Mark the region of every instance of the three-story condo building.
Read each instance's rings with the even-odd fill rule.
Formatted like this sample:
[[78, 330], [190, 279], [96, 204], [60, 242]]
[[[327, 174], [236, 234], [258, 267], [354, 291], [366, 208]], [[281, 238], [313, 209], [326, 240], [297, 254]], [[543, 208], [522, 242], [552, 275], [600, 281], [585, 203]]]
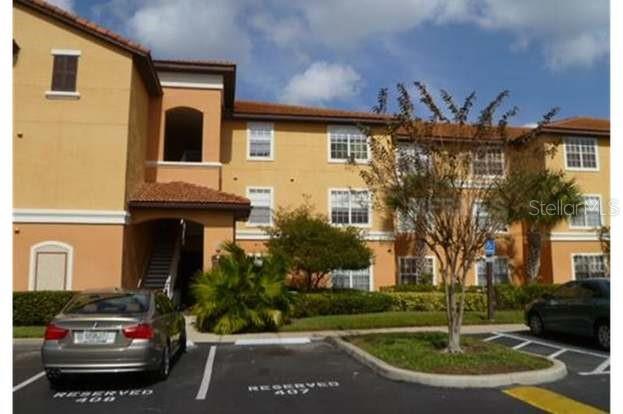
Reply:
[[[15, 290], [75, 290], [108, 286], [172, 288], [172, 284], [183, 286], [197, 269], [210, 269], [223, 241], [234, 240], [254, 255], [263, 252], [266, 236], [261, 227], [271, 225], [273, 211], [280, 206], [297, 206], [307, 199], [334, 224], [360, 226], [375, 256], [368, 269], [355, 271], [343, 269], [332, 272], [332, 285], [369, 290], [415, 280], [409, 243], [396, 236], [393, 216], [372, 208], [371, 197], [358, 173], [370, 156], [366, 138], [355, 124], [381, 125], [385, 120], [376, 114], [236, 100], [236, 64], [217, 61], [154, 60], [145, 48], [95, 24], [39, 0], [14, 0], [13, 70], [14, 88], [13, 155], [14, 177], [13, 249]], [[552, 123], [542, 133], [543, 142], [562, 139], [561, 149], [548, 166], [566, 171], [584, 190], [588, 206], [570, 221], [553, 228], [543, 249], [542, 280], [553, 282], [607, 274], [607, 266], [596, 229], [609, 223], [609, 120], [579, 117]], [[512, 243], [502, 243], [494, 267], [496, 281], [521, 282], [526, 245], [525, 232], [519, 224], [507, 229]], [[479, 262], [471, 275], [472, 284], [481, 284], [485, 269]], [[437, 263], [431, 255], [426, 271], [436, 276]], [[360, 166], [346, 166], [351, 156]]]

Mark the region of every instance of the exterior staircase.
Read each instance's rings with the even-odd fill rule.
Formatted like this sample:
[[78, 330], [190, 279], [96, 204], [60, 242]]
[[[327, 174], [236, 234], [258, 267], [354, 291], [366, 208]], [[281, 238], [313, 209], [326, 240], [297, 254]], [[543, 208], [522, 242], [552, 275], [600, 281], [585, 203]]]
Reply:
[[142, 288], [164, 290], [166, 286], [167, 280], [169, 278], [172, 265], [174, 260], [175, 250], [175, 244], [173, 240], [159, 241], [154, 247], [148, 264], [146, 273], [142, 283]]

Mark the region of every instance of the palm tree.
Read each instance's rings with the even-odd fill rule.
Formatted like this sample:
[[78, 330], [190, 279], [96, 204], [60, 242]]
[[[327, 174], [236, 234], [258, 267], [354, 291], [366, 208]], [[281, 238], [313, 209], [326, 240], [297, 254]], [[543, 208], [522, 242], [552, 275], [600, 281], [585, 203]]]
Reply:
[[196, 327], [202, 331], [211, 331], [221, 334], [228, 334], [243, 331], [251, 331], [274, 330], [283, 323], [287, 316], [291, 302], [291, 297], [285, 286], [287, 268], [284, 259], [274, 256], [265, 256], [261, 260], [247, 255], [244, 250], [232, 242], [224, 243], [224, 250], [227, 254], [221, 257], [217, 265], [209, 272], [200, 275], [192, 286], [191, 290], [197, 302], [192, 311], [197, 316]]
[[496, 188], [488, 203], [490, 210], [499, 219], [509, 224], [519, 222], [526, 228], [528, 249], [526, 263], [526, 273], [530, 282], [537, 281], [541, 263], [541, 250], [543, 238], [557, 224], [573, 215], [577, 210], [583, 206], [583, 199], [575, 180], [566, 178], [564, 172], [542, 171], [525, 171], [511, 172]]

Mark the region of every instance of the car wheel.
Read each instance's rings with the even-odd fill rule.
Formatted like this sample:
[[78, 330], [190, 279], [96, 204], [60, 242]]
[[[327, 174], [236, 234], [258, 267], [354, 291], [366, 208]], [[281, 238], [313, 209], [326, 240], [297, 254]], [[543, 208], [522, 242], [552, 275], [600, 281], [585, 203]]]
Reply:
[[532, 334], [536, 336], [540, 336], [543, 335], [544, 331], [544, 326], [543, 322], [541, 318], [538, 314], [534, 313], [530, 315], [528, 322], [529, 327]]
[[595, 333], [597, 343], [601, 348], [605, 350], [609, 350], [610, 346], [610, 327], [609, 323], [605, 322], [600, 322], [597, 326]]
[[162, 381], [167, 379], [169, 375], [171, 365], [170, 348], [168, 344], [164, 348], [162, 354], [160, 365], [159, 369], [156, 371], [155, 376], [157, 380]]

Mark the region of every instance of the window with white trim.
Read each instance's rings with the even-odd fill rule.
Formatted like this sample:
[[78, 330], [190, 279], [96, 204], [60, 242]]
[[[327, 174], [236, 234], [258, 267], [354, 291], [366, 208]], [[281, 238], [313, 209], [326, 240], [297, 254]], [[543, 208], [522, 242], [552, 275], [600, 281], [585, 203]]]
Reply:
[[273, 156], [273, 149], [274, 131], [272, 123], [263, 123], [251, 122], [247, 124], [248, 134], [247, 133], [248, 142], [248, 159], [255, 160], [272, 160]]
[[421, 269], [418, 273], [418, 258], [404, 256], [399, 258], [399, 279], [401, 284], [411, 284], [432, 283], [432, 279], [429, 282], [426, 277], [427, 274], [432, 278], [434, 277], [434, 258], [431, 256], [425, 256]]
[[398, 142], [395, 151], [397, 174], [412, 174], [420, 172], [420, 173], [429, 168], [430, 164], [430, 154], [426, 152], [426, 150], [417, 144], [410, 142]]
[[601, 227], [601, 201], [599, 196], [583, 196], [583, 205], [578, 207], [576, 213], [571, 218], [570, 227], [584, 227], [586, 228]]
[[272, 224], [272, 189], [268, 188], [248, 188], [247, 195], [251, 203], [251, 211], [248, 220], [248, 224], [255, 225], [268, 225]]
[[334, 126], [329, 128], [329, 156], [331, 161], [346, 161], [350, 159], [357, 161], [368, 161], [369, 157], [368, 137], [355, 127], [340, 127]]
[[571, 169], [583, 169], [594, 170], [598, 168], [597, 159], [597, 141], [593, 138], [584, 138], [574, 137], [574, 138], [565, 138], [565, 150], [566, 168]]
[[346, 288], [370, 291], [370, 268], [364, 268], [366, 269], [356, 270], [338, 269], [331, 272], [331, 280], [333, 288]]
[[504, 154], [501, 147], [490, 147], [478, 151], [473, 155], [472, 164], [472, 172], [474, 176], [503, 176], [505, 172], [505, 167]]
[[604, 255], [582, 254], [574, 254], [573, 259], [574, 274], [576, 280], [597, 277], [607, 277], [605, 258]]
[[[474, 220], [477, 226], [481, 229], [486, 230], [494, 226], [497, 227], [496, 231], [500, 232], [504, 232], [508, 231], [508, 227], [505, 225], [501, 225], [501, 223], [491, 223], [492, 218], [490, 213], [487, 208], [485, 204], [481, 202], [474, 202], [474, 210], [473, 212], [474, 216]], [[499, 226], [496, 224], [500, 224]]]
[[[510, 282], [510, 276], [508, 260], [506, 257], [493, 257], [493, 284], [504, 284]], [[486, 286], [487, 279], [486, 268], [486, 260], [482, 258], [478, 260], [476, 267], [477, 267], [477, 284], [480, 286]]]
[[331, 190], [330, 197], [331, 219], [331, 223], [360, 226], [370, 225], [370, 193], [366, 190]]

